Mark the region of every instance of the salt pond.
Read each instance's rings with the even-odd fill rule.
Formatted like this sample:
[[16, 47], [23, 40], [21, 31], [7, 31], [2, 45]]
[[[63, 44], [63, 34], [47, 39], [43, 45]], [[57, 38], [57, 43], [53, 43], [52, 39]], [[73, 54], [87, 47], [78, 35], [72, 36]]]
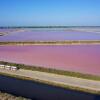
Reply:
[[96, 75], [100, 75], [100, 45], [74, 45], [62, 46], [64, 45], [56, 46], [39, 46], [33, 45], [35, 46], [0, 46], [0, 60], [2, 61], [6, 61], [18, 63], [21, 63], [29, 65], [33, 65], [42, 66], [47, 68], [49, 67], [51, 68], [65, 70], [78, 72], [90, 74]]
[[[54, 31], [50, 30], [45, 30], [47, 29], [43, 30], [41, 30], [37, 29], [39, 30], [33, 29], [20, 29], [18, 30], [17, 28], [17, 31], [13, 29], [13, 31], [11, 32], [9, 32], [9, 30], [12, 31], [10, 30], [12, 29], [8, 29], [8, 32], [9, 33], [3, 36], [0, 36], [0, 42], [5, 41], [56, 41], [71, 40], [100, 40], [100, 33], [93, 31], [94, 32], [89, 32], [82, 30], [71, 30], [65, 29], [67, 30], [63, 29], [65, 30], [58, 30], [58, 29], [56, 30], [52, 30]], [[2, 29], [0, 29], [1, 33], [2, 31], [5, 32], [7, 31], [7, 28], [6, 30]]]

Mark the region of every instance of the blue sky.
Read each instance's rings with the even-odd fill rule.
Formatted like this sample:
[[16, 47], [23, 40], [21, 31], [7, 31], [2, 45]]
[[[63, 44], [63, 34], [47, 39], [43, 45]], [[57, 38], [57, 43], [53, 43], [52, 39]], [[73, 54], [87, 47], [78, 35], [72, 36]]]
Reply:
[[94, 25], [92, 26], [100, 26], [100, 0], [0, 0], [0, 26], [14, 26], [18, 25], [19, 26], [44, 25], [59, 25], [76, 26], [84, 26], [82, 25], [88, 26]]

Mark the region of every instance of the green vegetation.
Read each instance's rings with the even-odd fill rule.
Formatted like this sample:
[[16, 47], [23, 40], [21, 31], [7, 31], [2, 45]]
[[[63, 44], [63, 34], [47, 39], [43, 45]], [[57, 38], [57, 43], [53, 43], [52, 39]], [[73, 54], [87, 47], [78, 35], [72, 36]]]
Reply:
[[74, 77], [87, 79], [96, 80], [100, 81], [100, 76], [98, 76], [87, 74], [83, 74], [78, 72], [74, 72], [61, 70], [48, 68], [45, 68], [41, 66], [42, 67], [38, 66], [31, 66], [23, 64], [10, 63], [8, 62], [0, 61], [0, 64], [8, 65], [13, 66], [17, 66], [15, 67], [29, 70], [38, 71], [44, 72], [53, 73], [61, 75], [65, 75]]
[[46, 45], [50, 45], [48, 44], [53, 45], [60, 45], [58, 44], [63, 45], [72, 45], [77, 44], [75, 45], [80, 44], [100, 44], [100, 40], [67, 40], [63, 41], [35, 41], [27, 42], [29, 41], [21, 42], [0, 42], [0, 45], [31, 45], [38, 44], [36, 45], [40, 44], [43, 45], [41, 44]]
[[23, 97], [17, 97], [13, 95], [6, 93], [4, 93], [0, 91], [0, 100], [30, 100], [32, 99], [28, 99]]

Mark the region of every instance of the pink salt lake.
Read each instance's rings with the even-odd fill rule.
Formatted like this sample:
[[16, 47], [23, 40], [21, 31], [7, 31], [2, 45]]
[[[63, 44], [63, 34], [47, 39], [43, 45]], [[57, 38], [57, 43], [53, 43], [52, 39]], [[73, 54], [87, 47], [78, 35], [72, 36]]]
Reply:
[[77, 45], [59, 46], [41, 46], [37, 45], [39, 46], [0, 46], [0, 60], [3, 61], [7, 61], [12, 62], [21, 63], [29, 65], [33, 65], [42, 66], [47, 68], [49, 67], [51, 68], [64, 70], [71, 71], [79, 72], [84, 73], [96, 75], [100, 75], [100, 45]]

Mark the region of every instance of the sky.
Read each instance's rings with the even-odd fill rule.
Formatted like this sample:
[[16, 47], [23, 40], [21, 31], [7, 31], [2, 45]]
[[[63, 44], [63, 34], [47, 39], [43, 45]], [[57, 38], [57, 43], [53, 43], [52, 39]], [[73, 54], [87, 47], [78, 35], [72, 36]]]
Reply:
[[59, 26], [100, 26], [100, 0], [0, 0], [0, 26], [47, 26], [45, 25], [52, 26], [56, 25]]

